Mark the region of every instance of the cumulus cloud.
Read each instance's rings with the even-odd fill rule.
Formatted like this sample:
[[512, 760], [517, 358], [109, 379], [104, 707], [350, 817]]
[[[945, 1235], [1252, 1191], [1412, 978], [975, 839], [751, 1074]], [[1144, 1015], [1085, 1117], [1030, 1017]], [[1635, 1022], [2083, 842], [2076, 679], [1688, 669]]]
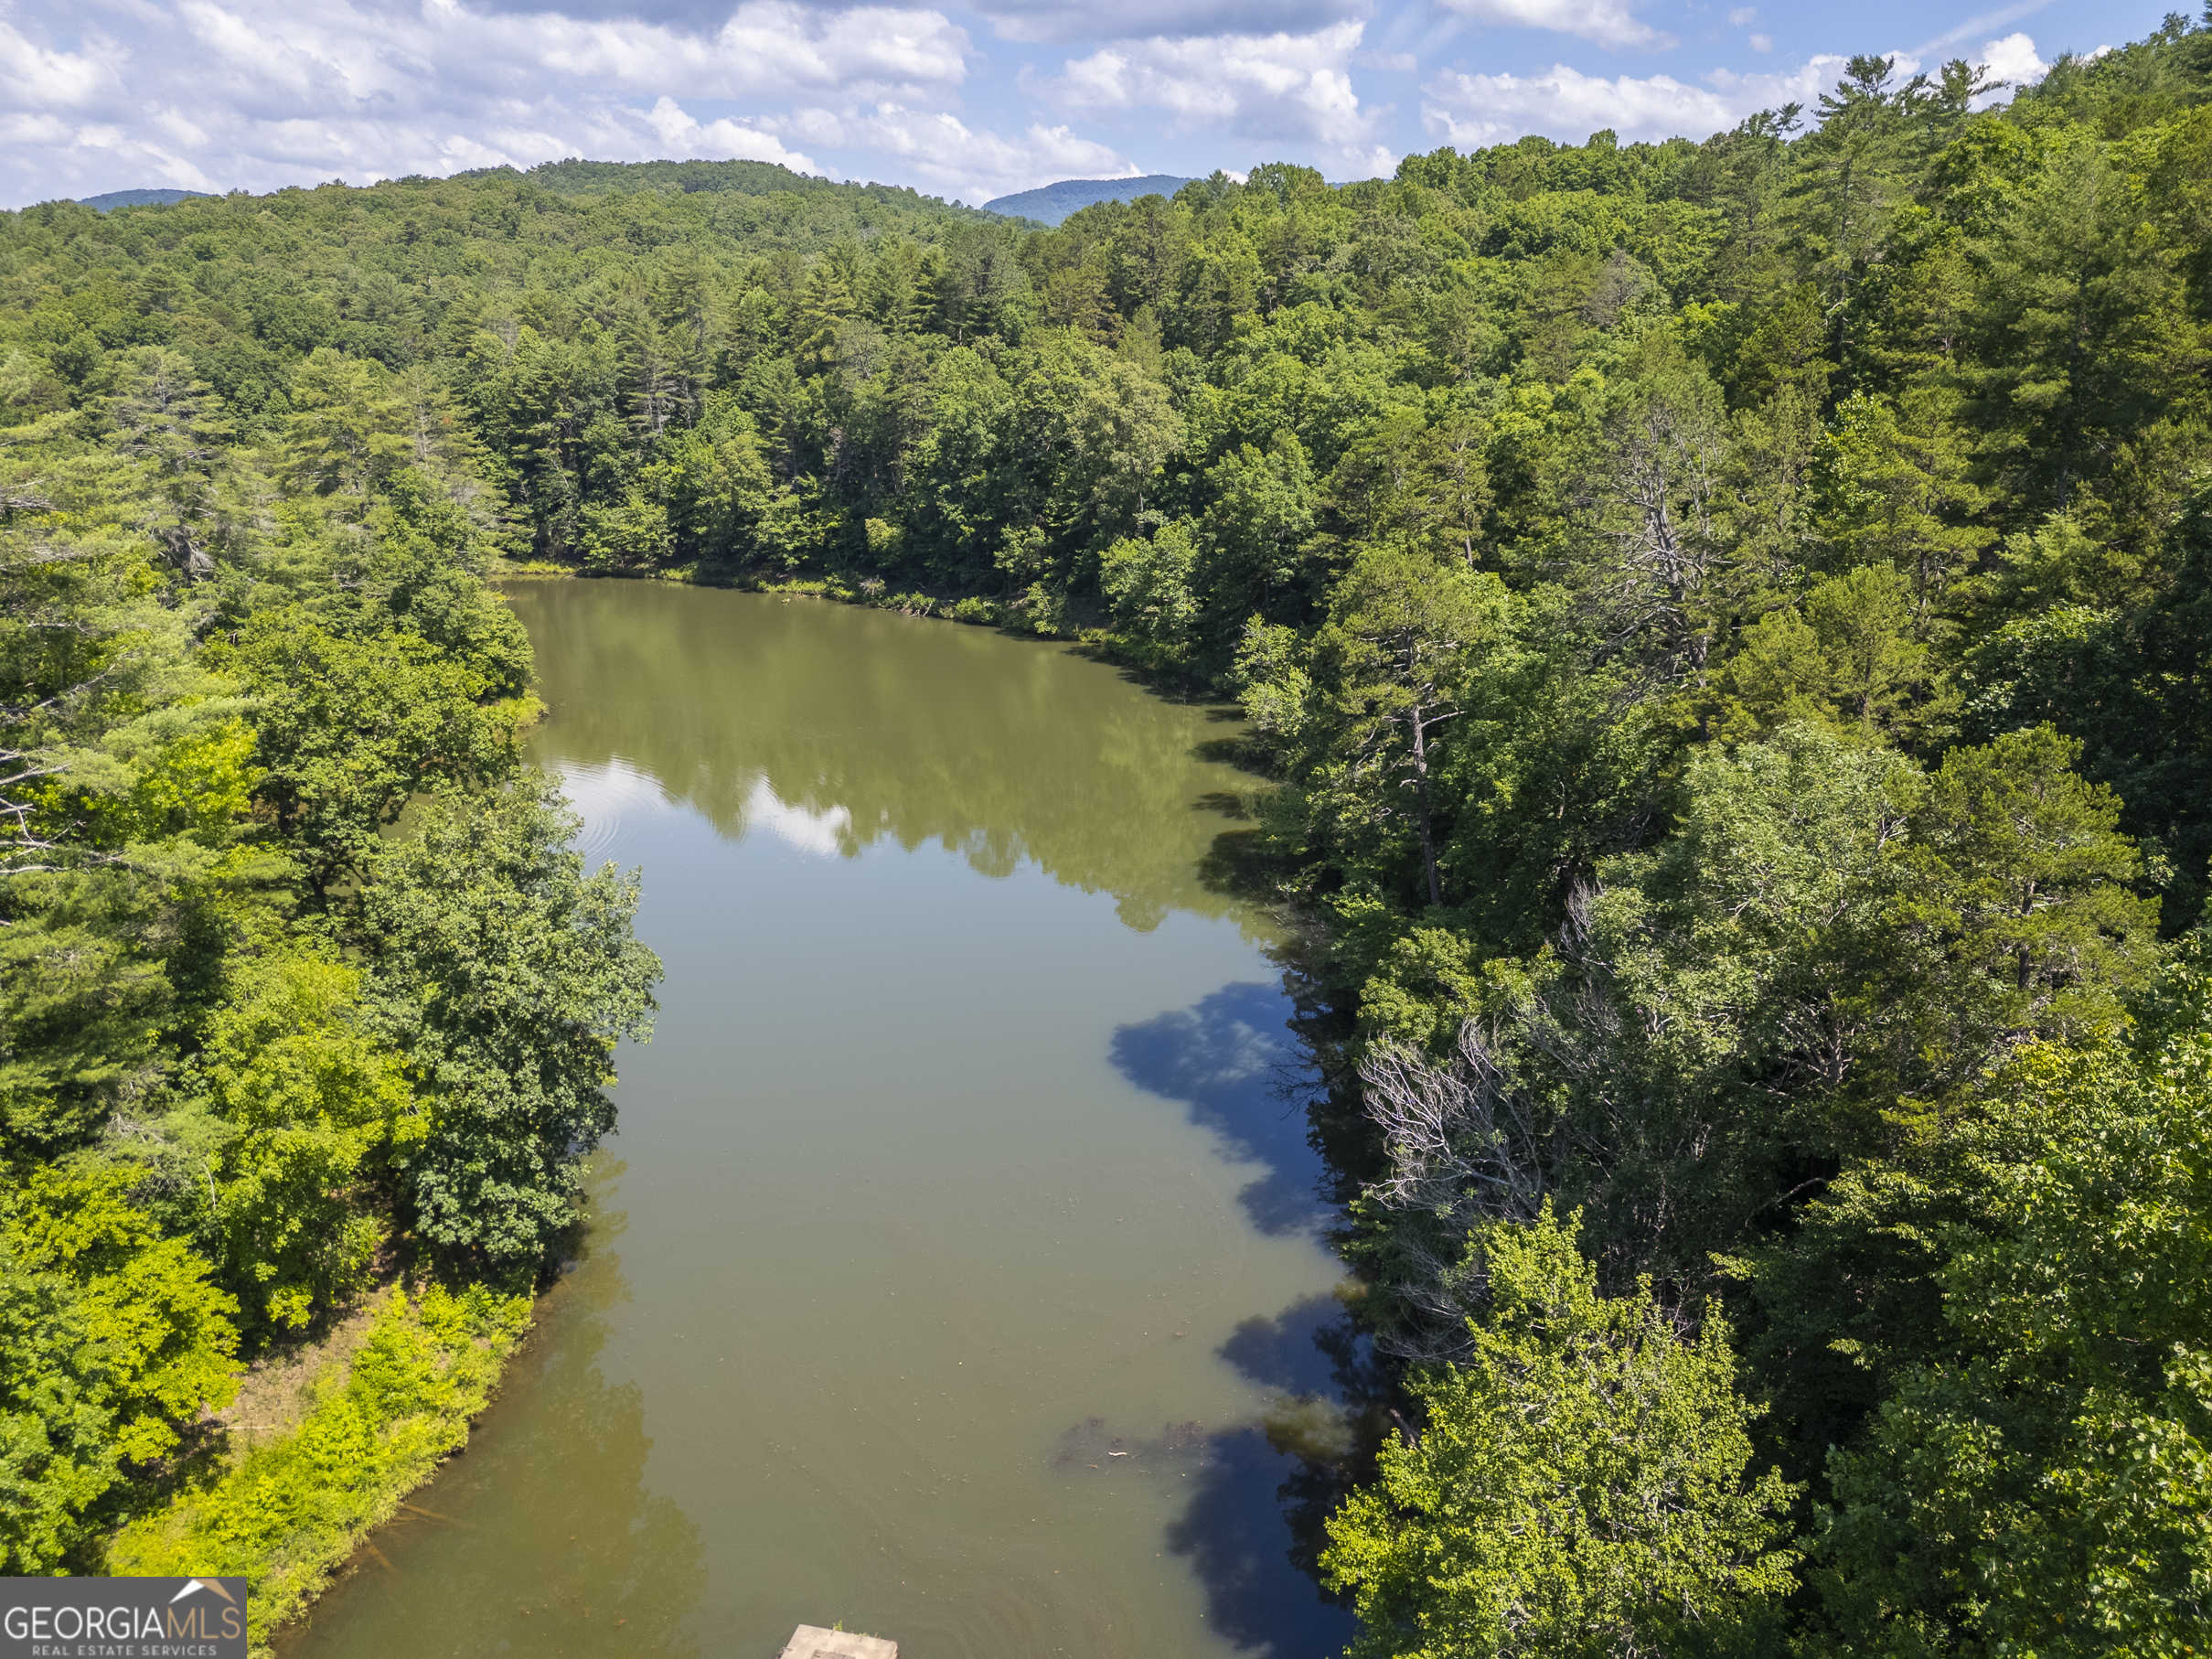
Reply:
[[712, 157], [775, 163], [802, 173], [819, 173], [822, 169], [806, 154], [786, 149], [777, 137], [725, 116], [702, 123], [681, 108], [672, 98], [664, 95], [657, 99], [644, 119], [659, 140], [665, 155], [671, 157]]
[[[1695, 84], [1665, 75], [1603, 77], [1586, 74], [1564, 64], [1528, 75], [1448, 72], [1434, 77], [1424, 88], [1423, 119], [1430, 133], [1459, 147], [1487, 146], [1533, 132], [1576, 143], [1608, 127], [1628, 141], [1656, 141], [1677, 135], [1699, 139], [1727, 129], [1756, 112], [1794, 102], [1810, 110], [1841, 78], [1847, 60], [1841, 55], [1822, 53], [1789, 70], [1753, 73], [1715, 69]], [[2028, 35], [2017, 33], [1986, 43], [1977, 59], [1997, 78], [2017, 86], [2030, 84], [2047, 71]], [[1889, 53], [1900, 80], [1918, 71], [1922, 63], [1910, 53]]]
[[1107, 39], [1179, 38], [1277, 32], [1305, 33], [1358, 16], [1367, 9], [1362, 0], [1125, 0], [1108, 9], [1086, 0], [986, 0], [976, 7], [1003, 39], [1030, 42], [1063, 42]]
[[1985, 43], [1977, 59], [1994, 78], [2015, 87], [2031, 85], [2042, 79], [2050, 67], [2037, 55], [2033, 39], [2026, 33], [2016, 32]]
[[1362, 24], [1352, 20], [1304, 34], [1229, 35], [1191, 39], [1158, 38], [1121, 42], [1064, 63], [1059, 75], [1036, 88], [1053, 103], [1074, 111], [1117, 112], [1146, 109], [1164, 111], [1180, 132], [1212, 128], [1262, 141], [1311, 144], [1339, 171], [1387, 172], [1395, 166], [1396, 155], [1375, 142], [1375, 113], [1362, 107], [1351, 81], [1350, 66], [1362, 36]]
[[42, 48], [0, 18], [0, 101], [12, 109], [64, 109], [87, 105], [114, 86], [112, 60], [118, 49], [112, 41], [95, 35], [87, 49], [66, 51]]
[[899, 164], [894, 170], [938, 192], [975, 204], [1066, 177], [1134, 177], [1141, 171], [1109, 146], [1079, 136], [1064, 125], [1031, 124], [1017, 140], [971, 127], [951, 112], [912, 109], [884, 102], [854, 115], [816, 108], [797, 112], [789, 123], [794, 134], [811, 143], [865, 149]]
[[1568, 34], [1608, 47], [1669, 48], [1676, 43], [1673, 37], [1653, 28], [1634, 15], [1627, 0], [1443, 0], [1451, 10], [1479, 21], [1550, 30]]
[[[1729, 112], [1724, 125], [1730, 126], [1753, 113], [1795, 102], [1811, 112], [1822, 93], [1832, 91], [1843, 77], [1848, 59], [1842, 54], [1817, 54], [1792, 69], [1746, 74], [1718, 69], [1704, 78]], [[1888, 53], [1899, 80], [1910, 78], [1920, 68], [1918, 61], [1907, 54]], [[1706, 133], [1692, 133], [1692, 136], [1704, 137]]]
[[773, 112], [794, 99], [942, 101], [955, 96], [968, 70], [968, 37], [941, 11], [915, 5], [808, 6], [784, 0], [741, 0], [703, 33], [637, 17], [579, 18], [559, 12], [497, 12], [454, 0], [89, 0], [87, 12], [46, 23], [17, 10], [0, 23], [0, 203], [155, 182], [195, 188], [265, 187], [342, 177], [354, 180], [498, 165], [528, 166], [573, 154], [616, 160], [671, 156], [744, 157], [822, 171], [815, 158], [778, 137]]
[[1531, 133], [1577, 142], [1608, 127], [1628, 141], [1655, 141], [1680, 134], [1700, 139], [1733, 126], [1752, 113], [1789, 102], [1809, 103], [1840, 77], [1845, 59], [1822, 54], [1789, 71], [1767, 75], [1715, 71], [1702, 87], [1665, 76], [1589, 76], [1564, 64], [1530, 75], [1447, 72], [1426, 85], [1422, 117], [1432, 133], [1460, 147], [1485, 146]]
[[[941, 12], [874, 6], [824, 12], [778, 0], [745, 0], [712, 33], [701, 35], [636, 18], [575, 19], [553, 10], [532, 14], [482, 12], [451, 0], [424, 0], [418, 11], [375, 12], [353, 0], [295, 5], [284, 0], [179, 0], [172, 15], [197, 65], [220, 78], [208, 91], [248, 100], [305, 97], [411, 105], [464, 91], [521, 97], [558, 80], [602, 91], [734, 98], [795, 88], [826, 89], [865, 83], [901, 87], [956, 83], [965, 73], [966, 37]], [[158, 74], [150, 54], [135, 67]]]

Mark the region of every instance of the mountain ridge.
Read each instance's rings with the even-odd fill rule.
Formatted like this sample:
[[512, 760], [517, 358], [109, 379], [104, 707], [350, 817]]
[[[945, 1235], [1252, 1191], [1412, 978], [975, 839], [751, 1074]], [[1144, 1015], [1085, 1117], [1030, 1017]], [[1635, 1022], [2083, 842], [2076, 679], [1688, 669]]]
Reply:
[[120, 208], [150, 205], [167, 206], [182, 200], [206, 197], [210, 193], [166, 187], [140, 187], [116, 190], [78, 199], [80, 205], [105, 213]]
[[1055, 227], [1078, 209], [1104, 201], [1129, 201], [1147, 195], [1170, 196], [1194, 179], [1185, 177], [1156, 174], [1118, 179], [1067, 179], [984, 202], [983, 210], [1009, 217], [1025, 218]]

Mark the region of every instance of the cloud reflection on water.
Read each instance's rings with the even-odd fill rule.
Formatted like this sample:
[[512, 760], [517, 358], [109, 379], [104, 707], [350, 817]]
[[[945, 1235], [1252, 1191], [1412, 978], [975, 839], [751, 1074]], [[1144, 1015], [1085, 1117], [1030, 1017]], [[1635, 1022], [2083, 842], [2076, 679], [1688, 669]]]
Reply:
[[1111, 1039], [1110, 1058], [1126, 1079], [1152, 1095], [1186, 1104], [1192, 1120], [1220, 1136], [1232, 1160], [1264, 1164], [1266, 1172], [1240, 1193], [1240, 1202], [1256, 1228], [1271, 1236], [1319, 1232], [1331, 1218], [1320, 1189], [1325, 1171], [1309, 1140], [1306, 1104], [1317, 1086], [1310, 1062], [1288, 1025], [1293, 1004], [1279, 988], [1254, 981], [1227, 984], [1193, 1006], [1119, 1028]]

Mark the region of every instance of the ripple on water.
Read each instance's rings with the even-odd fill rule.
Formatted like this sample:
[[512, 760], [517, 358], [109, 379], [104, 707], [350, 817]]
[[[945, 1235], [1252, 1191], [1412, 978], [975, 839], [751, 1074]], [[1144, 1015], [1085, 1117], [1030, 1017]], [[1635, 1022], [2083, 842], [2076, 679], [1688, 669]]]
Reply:
[[601, 765], [567, 764], [559, 770], [559, 781], [565, 797], [583, 821], [572, 845], [590, 868], [612, 857], [625, 820], [668, 804], [667, 793], [657, 780], [618, 755]]

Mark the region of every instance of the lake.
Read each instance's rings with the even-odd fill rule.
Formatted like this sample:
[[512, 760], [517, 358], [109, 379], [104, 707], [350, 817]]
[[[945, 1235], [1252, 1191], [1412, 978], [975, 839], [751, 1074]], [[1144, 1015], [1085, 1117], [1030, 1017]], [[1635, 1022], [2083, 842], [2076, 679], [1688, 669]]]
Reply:
[[1295, 1037], [1271, 921], [1208, 874], [1256, 780], [1220, 758], [1237, 730], [1216, 712], [1164, 701], [1077, 652], [978, 629], [816, 602], [641, 583], [518, 582], [508, 595], [534, 640], [548, 715], [531, 746], [574, 801], [588, 857], [644, 871], [639, 930], [668, 967], [655, 1040], [621, 1053], [620, 1127], [594, 1165], [593, 1228], [468, 1450], [422, 1491], [283, 1648], [315, 1659], [513, 1654], [767, 1659], [802, 1621], [893, 1637], [905, 1659], [1139, 1659], [1239, 1654], [1309, 1659], [1338, 1651], [1352, 1627], [1291, 1559], [1300, 1463], [1275, 1448], [1331, 1429], [1341, 1268], [1323, 1243], [1325, 1170], [1306, 1139], [1311, 1070]]

